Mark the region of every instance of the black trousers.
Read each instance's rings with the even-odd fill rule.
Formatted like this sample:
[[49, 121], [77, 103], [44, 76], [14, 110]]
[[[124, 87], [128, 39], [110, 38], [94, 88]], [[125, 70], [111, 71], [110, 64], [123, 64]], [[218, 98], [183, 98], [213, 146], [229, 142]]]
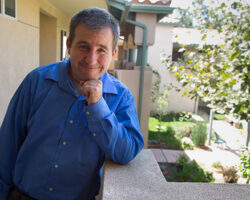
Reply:
[[[37, 200], [35, 199], [31, 197], [30, 197], [21, 191], [17, 188], [15, 187], [16, 188], [11, 189], [8, 195], [7, 200]], [[91, 199], [91, 200], [95, 200], [95, 197]]]
[[31, 197], [30, 197], [18, 189], [19, 188], [13, 187], [15, 188], [11, 189], [8, 195], [7, 200], [37, 200], [35, 199]]

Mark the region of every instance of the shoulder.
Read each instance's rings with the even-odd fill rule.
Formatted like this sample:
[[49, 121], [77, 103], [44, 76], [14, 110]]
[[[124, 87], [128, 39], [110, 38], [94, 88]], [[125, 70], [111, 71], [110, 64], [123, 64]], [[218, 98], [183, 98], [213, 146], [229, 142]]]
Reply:
[[58, 67], [59, 63], [53, 63], [51, 64], [50, 64], [43, 66], [38, 67], [31, 71], [29, 74], [30, 77], [35, 77], [33, 76], [37, 77], [37, 76], [46, 78], [47, 77], [54, 76], [56, 78], [57, 73], [58, 75]]
[[128, 87], [123, 83], [119, 80], [113, 76], [107, 73], [106, 73], [103, 82], [104, 80], [104, 92], [107, 93], [115, 94], [119, 96], [122, 96], [126, 94], [128, 95], [132, 95]]
[[64, 60], [66, 61], [58, 62], [54, 63], [38, 67], [31, 71], [28, 75], [29, 77], [37, 79], [50, 79], [56, 81], [60, 80], [59, 79], [60, 74], [63, 74], [67, 67], [68, 66], [69, 60]]

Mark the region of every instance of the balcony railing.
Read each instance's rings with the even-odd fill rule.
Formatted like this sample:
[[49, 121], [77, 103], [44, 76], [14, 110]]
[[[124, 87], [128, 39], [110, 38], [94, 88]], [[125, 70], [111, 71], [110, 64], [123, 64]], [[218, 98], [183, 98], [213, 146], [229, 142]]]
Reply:
[[132, 161], [126, 165], [120, 165], [115, 163], [110, 160], [106, 160], [104, 166], [102, 187], [100, 195], [100, 200], [173, 200], [194, 200], [198, 199], [207, 200], [223, 200], [228, 199], [232, 200], [236, 199], [245, 200], [249, 199], [250, 195], [250, 185], [230, 184], [198, 183], [181, 182], [166, 182], [166, 181], [157, 163], [151, 150], [145, 149]]

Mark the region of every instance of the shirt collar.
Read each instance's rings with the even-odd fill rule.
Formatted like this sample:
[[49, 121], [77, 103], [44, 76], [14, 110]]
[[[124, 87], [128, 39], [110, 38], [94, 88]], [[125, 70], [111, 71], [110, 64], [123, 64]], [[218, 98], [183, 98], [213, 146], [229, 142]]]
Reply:
[[[46, 78], [51, 79], [58, 82], [60, 87], [65, 90], [66, 89], [72, 89], [73, 85], [71, 80], [69, 71], [70, 65], [70, 58], [66, 60], [58, 63], [53, 64], [53, 65], [57, 65], [51, 69], [46, 75]], [[117, 89], [115, 86], [115, 84], [112, 79], [110, 75], [106, 72], [103, 75], [99, 80], [101, 80], [103, 84], [103, 93], [105, 93], [118, 94]]]

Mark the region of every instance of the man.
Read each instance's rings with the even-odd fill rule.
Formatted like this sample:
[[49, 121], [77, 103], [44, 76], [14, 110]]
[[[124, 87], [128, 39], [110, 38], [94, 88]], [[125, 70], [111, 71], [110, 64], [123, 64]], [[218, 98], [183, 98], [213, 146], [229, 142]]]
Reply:
[[123, 164], [127, 163], [133, 159], [143, 147], [143, 138], [140, 132], [134, 100], [129, 90], [121, 83], [106, 72], [110, 63], [116, 52], [116, 46], [119, 36], [119, 26], [113, 17], [106, 10], [95, 8], [91, 8], [78, 12], [71, 20], [69, 37], [67, 41], [67, 46], [70, 59], [38, 68], [29, 73], [17, 90], [10, 103], [0, 131], [0, 199], [17, 199], [21, 198], [28, 199], [55, 200], [84, 200], [93, 199], [99, 193], [101, 170], [106, 155], [114, 161]]

